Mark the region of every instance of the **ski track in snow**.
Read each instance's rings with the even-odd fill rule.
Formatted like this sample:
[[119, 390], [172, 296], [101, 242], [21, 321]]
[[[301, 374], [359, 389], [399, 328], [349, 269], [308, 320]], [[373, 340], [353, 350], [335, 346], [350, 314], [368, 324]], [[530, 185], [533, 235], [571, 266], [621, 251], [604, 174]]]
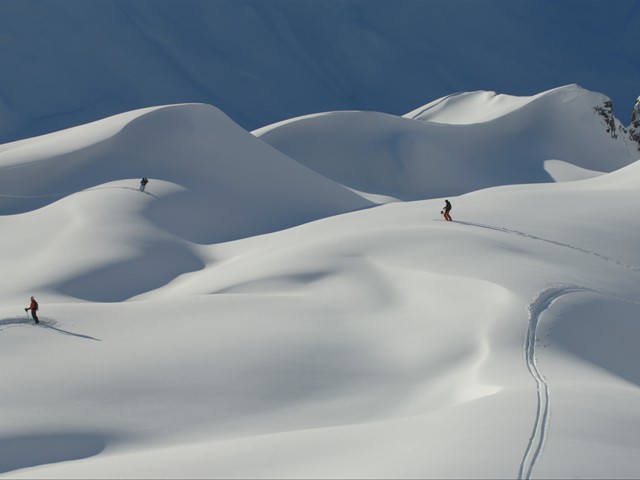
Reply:
[[464, 225], [482, 228], [510, 234], [515, 234], [527, 238], [567, 248], [580, 252], [591, 255], [606, 261], [614, 263], [620, 266], [636, 272], [640, 273], [640, 267], [628, 264], [610, 257], [579, 247], [569, 244], [544, 238], [524, 232], [503, 227], [499, 227], [490, 225], [471, 222], [459, 221], [454, 221]]
[[101, 341], [100, 339], [86, 335], [64, 330], [56, 326], [57, 322], [54, 320], [40, 318], [40, 324], [35, 324], [33, 320], [29, 318], [16, 317], [1, 319], [0, 322], [0, 332], [13, 327], [26, 327], [24, 326], [39, 328], [49, 329], [63, 335], [97, 341]]
[[538, 293], [527, 307], [529, 314], [529, 324], [526, 334], [524, 348], [524, 355], [527, 368], [536, 383], [537, 397], [537, 405], [533, 429], [520, 465], [518, 480], [530, 479], [534, 467], [541, 453], [548, 433], [550, 408], [550, 385], [537, 367], [536, 352], [537, 329], [543, 314], [556, 300], [563, 296], [571, 293], [593, 291], [587, 288], [569, 285], [557, 285], [548, 288]]
[[[536, 385], [537, 402], [532, 431], [520, 463], [518, 475], [519, 480], [529, 480], [545, 444], [549, 429], [551, 402], [551, 390], [550, 385], [538, 367], [536, 354], [537, 330], [543, 316], [555, 301], [568, 294], [583, 292], [601, 293], [586, 287], [559, 284], [549, 286], [536, 294], [527, 307], [529, 320], [524, 342], [523, 353], [526, 366]], [[454, 221], [463, 225], [487, 229], [503, 233], [514, 234], [522, 237], [555, 245], [593, 256], [633, 271], [640, 273], [640, 267], [628, 264], [604, 255], [565, 243], [540, 237], [524, 232], [507, 228], [471, 222]], [[13, 327], [24, 327], [28, 326], [52, 330], [60, 334], [89, 340], [102, 341], [97, 338], [64, 330], [57, 327], [57, 321], [50, 319], [41, 319], [41, 324], [34, 324], [30, 318], [20, 317], [0, 319], [0, 332]], [[139, 189], [128, 187], [95, 187], [86, 191], [102, 188], [127, 188], [133, 190]], [[631, 301], [620, 298], [618, 300]]]
[[33, 320], [29, 317], [12, 317], [10, 318], [0, 319], [0, 332], [8, 328], [18, 326], [36, 326]]
[[[574, 285], [553, 285], [537, 293], [527, 307], [529, 314], [529, 321], [524, 344], [524, 357], [527, 368], [536, 384], [537, 398], [537, 403], [533, 429], [521, 461], [518, 476], [519, 480], [529, 480], [545, 443], [549, 428], [549, 420], [551, 404], [551, 390], [548, 382], [537, 366], [536, 353], [537, 329], [543, 315], [550, 306], [558, 299], [568, 294], [582, 292], [591, 292], [604, 294], [588, 288]], [[566, 243], [548, 239], [517, 230], [472, 222], [456, 221], [461, 224], [505, 233], [518, 235], [522, 237], [555, 245], [593, 256], [602, 260], [613, 263], [629, 270], [640, 273], [640, 267], [632, 265], [598, 253]], [[613, 296], [619, 300], [634, 303], [639, 302]]]

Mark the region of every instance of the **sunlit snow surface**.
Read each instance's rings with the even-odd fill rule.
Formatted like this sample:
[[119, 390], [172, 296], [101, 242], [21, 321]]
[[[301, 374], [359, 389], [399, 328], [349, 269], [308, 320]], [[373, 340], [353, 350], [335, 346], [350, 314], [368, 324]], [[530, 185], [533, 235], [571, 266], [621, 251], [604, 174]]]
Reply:
[[[640, 460], [639, 357], [636, 341], [640, 332], [639, 155], [623, 137], [612, 138], [593, 109], [604, 97], [574, 85], [523, 98], [478, 91], [441, 99], [402, 117], [366, 112], [334, 112], [296, 119], [250, 134], [215, 107], [197, 104], [158, 107], [129, 113], [54, 134], [0, 146], [0, 317], [1, 385], [0, 471], [6, 478], [444, 478], [635, 477]], [[40, 325], [34, 325], [24, 310], [33, 294], [40, 303]], [[439, 217], [445, 197], [453, 203], [453, 223]], [[138, 190], [141, 177], [151, 179], [144, 193]]]

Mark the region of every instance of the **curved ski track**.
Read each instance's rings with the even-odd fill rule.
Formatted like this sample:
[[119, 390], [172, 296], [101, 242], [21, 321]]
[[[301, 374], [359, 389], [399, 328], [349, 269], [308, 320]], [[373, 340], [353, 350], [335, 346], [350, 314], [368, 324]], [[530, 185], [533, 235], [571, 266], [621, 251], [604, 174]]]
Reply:
[[[580, 292], [587, 292], [602, 293], [588, 288], [574, 285], [552, 285], [536, 294], [527, 307], [529, 314], [529, 321], [524, 344], [524, 357], [527, 368], [536, 384], [537, 398], [537, 405], [532, 432], [520, 464], [518, 480], [529, 480], [538, 459], [541, 453], [548, 433], [550, 409], [550, 385], [537, 367], [536, 350], [537, 328], [545, 311], [558, 299], [565, 295]], [[471, 222], [457, 221], [455, 222], [469, 226], [487, 229], [505, 233], [518, 235], [526, 238], [559, 246], [590, 255], [632, 271], [640, 273], [640, 267], [626, 263], [592, 251], [572, 245], [507, 228]], [[613, 297], [619, 300], [634, 303], [640, 303], [635, 301], [618, 297]]]
[[550, 385], [537, 367], [536, 352], [537, 329], [543, 314], [556, 300], [565, 295], [576, 292], [591, 291], [590, 289], [576, 286], [564, 285], [550, 287], [540, 292], [536, 296], [529, 304], [527, 308], [529, 312], [529, 324], [525, 338], [524, 351], [525, 362], [530, 373], [536, 383], [537, 397], [537, 405], [533, 429], [520, 465], [518, 479], [530, 479], [534, 467], [540, 455], [546, 439], [549, 424], [550, 402]]

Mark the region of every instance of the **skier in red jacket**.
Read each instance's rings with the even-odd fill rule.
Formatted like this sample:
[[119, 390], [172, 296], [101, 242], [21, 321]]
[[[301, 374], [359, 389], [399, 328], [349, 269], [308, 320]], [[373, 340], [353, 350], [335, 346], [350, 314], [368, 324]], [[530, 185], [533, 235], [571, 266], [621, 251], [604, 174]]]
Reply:
[[31, 302], [29, 307], [25, 308], [25, 312], [26, 312], [31, 309], [31, 314], [36, 324], [40, 323], [38, 318], [36, 312], [38, 309], [38, 304], [34, 297], [35, 296], [31, 296]]
[[452, 219], [449, 213], [452, 208], [452, 207], [451, 203], [447, 200], [445, 200], [445, 205], [442, 211], [440, 212], [443, 214], [446, 221], [452, 221]]

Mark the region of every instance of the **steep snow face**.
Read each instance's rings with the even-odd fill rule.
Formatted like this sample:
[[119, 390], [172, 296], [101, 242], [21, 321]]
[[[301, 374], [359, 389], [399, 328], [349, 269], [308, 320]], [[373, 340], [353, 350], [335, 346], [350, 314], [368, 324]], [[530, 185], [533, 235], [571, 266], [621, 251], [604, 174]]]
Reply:
[[[356, 190], [401, 199], [422, 199], [461, 194], [482, 188], [508, 184], [542, 182], [584, 178], [578, 171], [609, 172], [629, 164], [638, 158], [630, 154], [625, 136], [611, 137], [608, 124], [594, 109], [609, 100], [604, 95], [588, 91], [574, 84], [527, 97], [517, 97], [486, 92], [465, 93], [446, 97], [415, 110], [403, 117], [367, 112], [338, 112], [303, 117], [260, 129], [252, 132], [282, 152], [324, 175]], [[575, 178], [566, 169], [556, 178], [545, 166], [550, 159], [577, 166]]]

